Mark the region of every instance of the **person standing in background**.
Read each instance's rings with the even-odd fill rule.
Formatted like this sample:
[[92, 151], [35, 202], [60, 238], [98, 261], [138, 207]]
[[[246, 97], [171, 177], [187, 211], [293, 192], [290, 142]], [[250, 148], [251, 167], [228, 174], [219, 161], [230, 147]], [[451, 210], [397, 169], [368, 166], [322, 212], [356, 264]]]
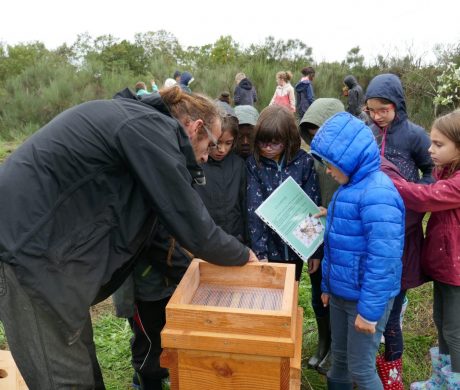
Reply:
[[257, 103], [257, 95], [256, 90], [249, 79], [248, 79], [244, 73], [238, 73], [235, 77], [236, 86], [234, 92], [234, 100], [235, 106], [242, 105], [249, 105], [253, 106], [256, 101]]
[[296, 106], [298, 117], [301, 120], [308, 108], [313, 102], [315, 98], [313, 89], [312, 82], [315, 76], [315, 70], [311, 67], [306, 67], [301, 70], [301, 73], [303, 76], [300, 81], [296, 84], [295, 88], [296, 98]]
[[348, 75], [343, 79], [344, 86], [343, 90], [346, 97], [347, 95], [348, 105], [346, 111], [362, 120], [367, 124], [370, 124], [369, 118], [363, 110], [365, 102], [363, 89], [359, 84], [356, 78], [352, 75]]
[[292, 86], [290, 82], [292, 78], [292, 73], [289, 71], [279, 71], [276, 75], [276, 80], [277, 86], [274, 94], [269, 105], [278, 105], [283, 106], [287, 108], [292, 112], [296, 112], [296, 104], [294, 88]]

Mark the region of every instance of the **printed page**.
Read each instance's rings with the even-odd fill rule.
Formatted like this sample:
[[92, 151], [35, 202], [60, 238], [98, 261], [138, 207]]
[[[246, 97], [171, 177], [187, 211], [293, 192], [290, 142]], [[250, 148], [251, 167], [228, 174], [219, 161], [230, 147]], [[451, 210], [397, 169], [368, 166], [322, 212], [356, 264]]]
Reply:
[[312, 217], [319, 212], [319, 208], [294, 180], [290, 176], [255, 210], [256, 214], [286, 242], [299, 256], [302, 260], [306, 262], [316, 250], [323, 241], [324, 237], [325, 223], [324, 217], [319, 219]]

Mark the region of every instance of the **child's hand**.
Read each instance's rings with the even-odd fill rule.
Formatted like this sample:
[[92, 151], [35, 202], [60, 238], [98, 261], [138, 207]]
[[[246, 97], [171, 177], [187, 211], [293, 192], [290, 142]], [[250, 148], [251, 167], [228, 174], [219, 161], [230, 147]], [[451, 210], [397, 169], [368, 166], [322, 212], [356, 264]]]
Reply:
[[355, 321], [355, 329], [359, 332], [373, 334], [375, 333], [375, 324], [370, 324], [367, 322], [358, 314]]
[[257, 262], [259, 261], [257, 257], [254, 252], [250, 249], [249, 250], [249, 257], [248, 262]]
[[312, 216], [316, 218], [325, 217], [327, 214], [327, 209], [321, 206], [319, 206], [320, 212]]
[[310, 274], [314, 273], [318, 270], [320, 263], [320, 259], [315, 259], [312, 258], [308, 259], [308, 271], [306, 271]]
[[324, 307], [327, 307], [329, 305], [329, 301], [330, 297], [329, 294], [324, 293], [323, 292], [321, 296], [321, 300], [322, 302]]

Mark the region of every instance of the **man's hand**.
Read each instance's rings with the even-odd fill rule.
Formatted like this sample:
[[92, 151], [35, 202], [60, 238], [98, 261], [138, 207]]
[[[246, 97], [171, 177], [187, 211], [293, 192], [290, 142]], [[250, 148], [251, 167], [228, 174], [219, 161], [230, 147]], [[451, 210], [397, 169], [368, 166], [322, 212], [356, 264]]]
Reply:
[[375, 328], [375, 324], [369, 324], [368, 322], [364, 321], [362, 317], [358, 314], [355, 321], [355, 327], [356, 331], [364, 333], [373, 334], [374, 334], [376, 330]]
[[250, 249], [249, 250], [249, 257], [248, 262], [259, 262], [259, 261], [257, 257], [254, 252]]
[[324, 307], [327, 307], [329, 304], [330, 297], [329, 294], [324, 293], [323, 292], [321, 296], [321, 300], [322, 302]]
[[312, 258], [308, 259], [308, 268], [307, 272], [310, 274], [315, 273], [318, 269], [320, 265], [320, 259], [315, 259]]
[[325, 208], [321, 206], [319, 206], [320, 212], [316, 214], [313, 215], [313, 217], [318, 218], [327, 216], [327, 208]]

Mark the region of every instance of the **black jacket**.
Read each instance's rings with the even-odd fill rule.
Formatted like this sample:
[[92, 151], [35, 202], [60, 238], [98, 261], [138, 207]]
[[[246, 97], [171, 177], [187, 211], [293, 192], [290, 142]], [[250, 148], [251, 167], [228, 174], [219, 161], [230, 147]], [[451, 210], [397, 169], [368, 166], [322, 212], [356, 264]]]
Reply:
[[348, 103], [347, 112], [357, 117], [360, 117], [365, 101], [364, 97], [364, 93], [361, 86], [358, 83], [356, 78], [351, 75], [347, 75], [344, 80], [344, 84], [348, 87]]
[[216, 161], [211, 158], [203, 166], [206, 178], [206, 185], [195, 187], [216, 224], [229, 234], [233, 235], [243, 241], [247, 241], [246, 226], [246, 167], [243, 159], [232, 152], [221, 161]]
[[66, 110], [38, 131], [10, 156], [0, 168], [0, 260], [13, 266], [18, 278], [33, 300], [54, 311], [62, 325], [68, 341], [75, 340], [86, 320], [89, 306], [97, 299], [104, 299], [124, 280], [143, 244], [152, 233], [153, 222], [157, 216], [168, 231], [186, 248], [197, 256], [217, 264], [242, 265], [248, 260], [248, 250], [238, 241], [215, 225], [196, 191], [192, 189], [190, 171], [197, 167], [188, 137], [179, 122], [171, 117], [159, 94], [150, 94], [138, 101], [135, 97], [91, 101]]
[[235, 106], [242, 105], [249, 105], [253, 106], [256, 101], [257, 103], [257, 95], [256, 90], [249, 79], [245, 78], [240, 81], [240, 83], [235, 87], [234, 94], [234, 102]]

